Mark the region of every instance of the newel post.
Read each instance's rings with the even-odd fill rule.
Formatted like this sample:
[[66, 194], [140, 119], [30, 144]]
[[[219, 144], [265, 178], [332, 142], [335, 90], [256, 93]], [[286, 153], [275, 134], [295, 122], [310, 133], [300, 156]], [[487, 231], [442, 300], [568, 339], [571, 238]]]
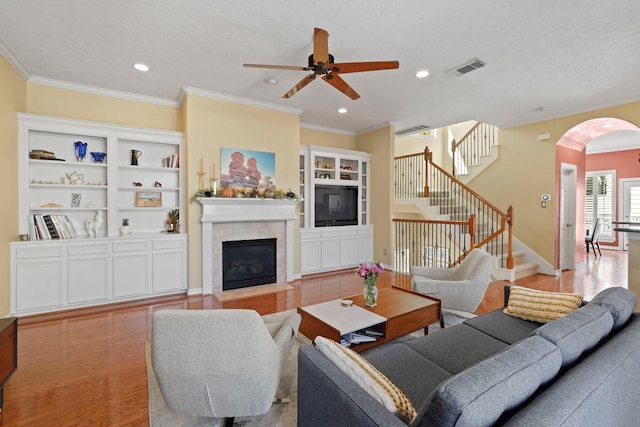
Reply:
[[514, 264], [513, 255], [512, 231], [514, 220], [513, 208], [511, 204], [507, 210], [508, 235], [508, 246], [507, 265], [507, 269], [513, 269]]
[[456, 175], [455, 164], [455, 153], [457, 146], [456, 140], [454, 139], [451, 140], [452, 166], [452, 174], [455, 178]]
[[468, 231], [470, 238], [470, 250], [474, 248], [475, 246], [475, 238], [477, 231], [477, 226], [475, 216], [475, 214], [471, 214], [468, 219]]
[[428, 146], [424, 149], [425, 169], [424, 167], [425, 172], [424, 174], [425, 184], [423, 193], [423, 197], [429, 197], [430, 193], [429, 190], [429, 186], [428, 182], [429, 178], [429, 164], [432, 160], [432, 154], [429, 150]]

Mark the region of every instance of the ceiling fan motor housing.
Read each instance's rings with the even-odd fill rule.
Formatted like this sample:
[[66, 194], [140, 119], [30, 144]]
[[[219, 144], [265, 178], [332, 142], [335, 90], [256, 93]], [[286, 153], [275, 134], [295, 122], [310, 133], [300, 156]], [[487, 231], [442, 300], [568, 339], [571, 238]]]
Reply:
[[[308, 58], [308, 66], [310, 67], [314, 67], [314, 58], [312, 53]], [[329, 64], [333, 64], [334, 62], [334, 57], [332, 54], [328, 54], [329, 60]]]

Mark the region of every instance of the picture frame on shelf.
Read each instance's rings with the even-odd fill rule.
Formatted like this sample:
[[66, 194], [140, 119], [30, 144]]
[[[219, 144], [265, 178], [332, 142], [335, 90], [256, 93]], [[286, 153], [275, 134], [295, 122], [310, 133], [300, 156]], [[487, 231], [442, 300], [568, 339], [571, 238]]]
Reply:
[[162, 192], [156, 191], [136, 191], [136, 207], [162, 207]]

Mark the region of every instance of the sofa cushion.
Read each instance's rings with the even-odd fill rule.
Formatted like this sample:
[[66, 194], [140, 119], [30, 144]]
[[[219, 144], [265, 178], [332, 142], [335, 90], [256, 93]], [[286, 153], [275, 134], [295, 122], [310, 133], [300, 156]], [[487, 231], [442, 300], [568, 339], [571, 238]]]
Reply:
[[609, 311], [605, 308], [598, 305], [588, 304], [567, 315], [552, 322], [546, 324], [537, 329], [534, 334], [543, 337], [557, 346], [560, 350], [563, 359], [562, 363], [563, 367], [573, 363], [585, 352], [593, 348], [605, 337], [610, 333], [613, 325], [613, 319]]
[[503, 313], [513, 316], [542, 323], [546, 323], [561, 317], [579, 308], [582, 301], [582, 295], [574, 293], [566, 293], [543, 291], [516, 286], [512, 286], [510, 290], [508, 304]]
[[427, 336], [404, 342], [407, 346], [452, 374], [456, 374], [504, 349], [507, 344], [464, 324], [459, 324]]
[[533, 331], [541, 326], [542, 323], [526, 320], [508, 315], [504, 314], [503, 309], [497, 309], [493, 311], [471, 319], [465, 320], [464, 324], [470, 326], [507, 344], [512, 344], [530, 336]]
[[532, 336], [509, 347], [499, 353], [447, 380], [433, 393], [431, 401], [419, 413], [424, 415], [419, 425], [430, 426], [491, 426], [499, 419], [503, 412], [514, 408], [526, 401], [543, 384], [554, 378], [560, 368], [562, 360], [558, 347], [538, 336]]
[[606, 308], [610, 311], [614, 322], [613, 329], [617, 331], [626, 323], [635, 309], [637, 302], [637, 298], [635, 294], [627, 289], [619, 287], [612, 287], [603, 290], [591, 300], [590, 304], [596, 304]]
[[408, 423], [412, 421], [416, 415], [416, 411], [409, 399], [385, 376], [381, 373], [365, 359], [357, 353], [350, 349], [346, 348], [330, 339], [319, 336], [314, 340], [317, 349], [322, 353], [347, 375], [384, 406], [404, 421]]
[[407, 346], [403, 343], [389, 343], [364, 352], [361, 355], [372, 364], [400, 389], [411, 401], [416, 408], [421, 407], [427, 400], [432, 391], [443, 381], [450, 378], [452, 374]]

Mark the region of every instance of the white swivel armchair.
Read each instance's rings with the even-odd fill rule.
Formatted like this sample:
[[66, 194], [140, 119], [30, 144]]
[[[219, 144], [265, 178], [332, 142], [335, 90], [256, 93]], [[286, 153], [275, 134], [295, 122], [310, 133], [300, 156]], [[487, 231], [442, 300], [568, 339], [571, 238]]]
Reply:
[[214, 310], [161, 310], [153, 313], [151, 346], [152, 364], [161, 393], [170, 411], [191, 416], [225, 418], [226, 425], [232, 425], [234, 417], [260, 415], [268, 412], [273, 402], [281, 376], [300, 324], [300, 315], [295, 313], [285, 319], [279, 327], [267, 326], [255, 310], [218, 309]]
[[[478, 307], [488, 287], [490, 280], [492, 258], [490, 254], [480, 249], [473, 249], [460, 263], [456, 268], [435, 268], [416, 266], [410, 267], [412, 289], [416, 292], [424, 294], [441, 300], [442, 312], [455, 312], [463, 317], [467, 313], [473, 313]], [[441, 314], [440, 325], [444, 328], [444, 320]]]

